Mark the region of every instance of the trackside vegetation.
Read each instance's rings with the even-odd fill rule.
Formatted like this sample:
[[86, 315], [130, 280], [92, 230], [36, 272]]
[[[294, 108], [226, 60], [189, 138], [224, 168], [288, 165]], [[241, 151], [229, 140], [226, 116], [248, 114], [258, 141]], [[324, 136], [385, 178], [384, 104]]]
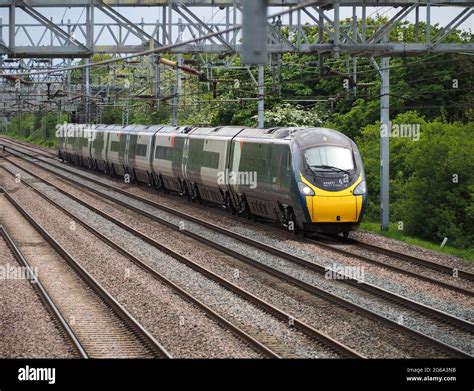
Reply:
[[[430, 54], [416, 57], [399, 57], [390, 59], [390, 129], [384, 129], [390, 136], [391, 230], [386, 235], [400, 240], [474, 261], [474, 106], [473, 102], [474, 57], [460, 54]], [[283, 54], [280, 61], [274, 54], [265, 71], [265, 126], [324, 126], [338, 130], [355, 140], [359, 147], [367, 175], [369, 202], [365, 221], [360, 228], [378, 232], [379, 205], [380, 77], [367, 58], [357, 58], [356, 83], [352, 73], [352, 60], [326, 58], [322, 69], [318, 68], [318, 54], [310, 55]], [[201, 80], [191, 75], [184, 75], [182, 95], [178, 112], [179, 124], [206, 125], [221, 125], [257, 126], [257, 102], [258, 92], [252, 79], [256, 77], [255, 69], [252, 77], [235, 59], [232, 68], [220, 67], [213, 69], [212, 80]], [[65, 112], [40, 112], [18, 113], [10, 117], [8, 124], [0, 124], [0, 131], [11, 136], [54, 148], [56, 143], [55, 130], [56, 124], [71, 120]], [[159, 102], [136, 100], [128, 111], [128, 124], [171, 124], [172, 106], [170, 99]], [[416, 32], [412, 23], [404, 22], [392, 30], [392, 40], [414, 42]], [[123, 109], [109, 107], [101, 110], [98, 123], [124, 123]], [[462, 31], [454, 31], [446, 38], [452, 42], [473, 42], [472, 34]], [[173, 87], [175, 71], [171, 70], [168, 76], [163, 71], [162, 90], [164, 94]], [[383, 17], [369, 20], [372, 30], [387, 20]], [[318, 34], [317, 28], [308, 26], [307, 35]], [[93, 72], [100, 72], [100, 78], [108, 77], [103, 68]], [[431, 35], [435, 35], [439, 29], [433, 25]], [[439, 246], [446, 237], [447, 241], [444, 247]], [[424, 27], [420, 26], [420, 34], [424, 34]]]

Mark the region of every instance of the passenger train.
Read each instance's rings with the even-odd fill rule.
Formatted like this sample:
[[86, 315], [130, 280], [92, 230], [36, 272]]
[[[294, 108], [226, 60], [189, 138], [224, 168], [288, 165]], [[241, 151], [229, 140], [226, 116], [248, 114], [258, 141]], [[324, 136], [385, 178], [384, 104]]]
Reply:
[[325, 128], [290, 128], [254, 129], [241, 127], [143, 126], [94, 125], [86, 132], [64, 132], [60, 135], [58, 155], [61, 160], [113, 175], [130, 178], [135, 183], [146, 184], [166, 193], [176, 193], [195, 201], [220, 205], [234, 213], [252, 218], [261, 218], [280, 223], [293, 233], [312, 232], [343, 233], [345, 237], [360, 224], [367, 202], [367, 188], [364, 170], [359, 150], [353, 141], [339, 132]]

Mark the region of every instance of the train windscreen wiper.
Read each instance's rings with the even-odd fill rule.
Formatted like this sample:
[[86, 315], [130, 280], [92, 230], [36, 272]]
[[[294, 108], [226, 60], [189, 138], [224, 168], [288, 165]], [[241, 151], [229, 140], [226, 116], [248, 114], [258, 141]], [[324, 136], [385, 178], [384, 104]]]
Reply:
[[345, 174], [350, 175], [349, 171], [342, 169], [341, 168], [329, 165], [310, 165], [310, 168], [318, 168], [327, 169], [338, 170], [336, 171], [347, 173]]

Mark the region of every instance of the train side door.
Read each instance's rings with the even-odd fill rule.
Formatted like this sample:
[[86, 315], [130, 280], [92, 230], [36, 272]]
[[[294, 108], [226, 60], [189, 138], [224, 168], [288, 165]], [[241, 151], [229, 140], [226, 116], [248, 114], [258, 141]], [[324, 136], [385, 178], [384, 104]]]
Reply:
[[109, 152], [110, 148], [109, 144], [110, 136], [111, 131], [104, 131], [104, 144], [102, 152], [103, 154], [104, 161], [107, 162], [109, 161]]
[[[231, 173], [236, 167], [234, 161], [234, 152], [237, 144], [234, 140], [234, 138], [228, 141], [227, 158], [225, 167], [224, 172]], [[237, 208], [239, 201], [237, 197], [237, 193], [239, 193], [239, 189], [236, 184], [233, 184], [229, 182], [228, 185], [229, 192], [233, 205]]]
[[183, 148], [182, 167], [182, 174], [184, 178], [188, 179], [188, 173], [187, 173], [189, 154], [189, 141], [190, 141], [188, 136], [185, 136]]
[[126, 138], [125, 143], [124, 160], [123, 161], [125, 166], [130, 166], [129, 159], [129, 154], [130, 140], [130, 136], [132, 136], [128, 133], [126, 134], [125, 135]]

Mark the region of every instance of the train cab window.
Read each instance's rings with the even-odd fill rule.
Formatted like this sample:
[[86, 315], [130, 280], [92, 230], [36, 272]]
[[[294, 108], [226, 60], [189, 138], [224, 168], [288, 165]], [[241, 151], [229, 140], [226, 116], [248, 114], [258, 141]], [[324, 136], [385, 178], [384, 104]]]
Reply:
[[303, 150], [304, 156], [308, 166], [314, 169], [328, 169], [335, 168], [341, 170], [354, 170], [354, 163], [352, 151], [350, 149], [336, 146], [319, 146]]

